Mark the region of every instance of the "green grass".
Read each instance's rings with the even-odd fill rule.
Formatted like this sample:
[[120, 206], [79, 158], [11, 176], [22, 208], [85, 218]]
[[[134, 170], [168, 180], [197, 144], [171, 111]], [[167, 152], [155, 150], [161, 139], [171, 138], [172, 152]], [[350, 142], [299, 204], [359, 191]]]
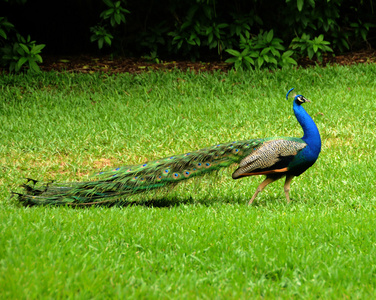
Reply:
[[[187, 298], [348, 298], [373, 298], [376, 293], [375, 149], [376, 145], [376, 65], [360, 65], [351, 67], [315, 68], [266, 72], [200, 74], [173, 72], [110, 76], [98, 74], [44, 73], [34, 77], [23, 75], [0, 75], [1, 96], [0, 103], [0, 298], [7, 298]], [[316, 164], [292, 183], [291, 196], [294, 202], [288, 206], [284, 197], [282, 181], [274, 183], [259, 195], [254, 206], [245, 206], [262, 178], [231, 179], [231, 170], [180, 185], [167, 194], [163, 192], [134, 198], [141, 205], [125, 207], [79, 209], [43, 207], [23, 208], [10, 198], [10, 191], [21, 191], [19, 187], [26, 177], [62, 181], [82, 180], [99, 170], [131, 163], [139, 163], [228, 141], [271, 136], [302, 136], [302, 130], [293, 116], [291, 101], [283, 99], [290, 86], [313, 101], [304, 106], [318, 125], [323, 141], [322, 153]]]

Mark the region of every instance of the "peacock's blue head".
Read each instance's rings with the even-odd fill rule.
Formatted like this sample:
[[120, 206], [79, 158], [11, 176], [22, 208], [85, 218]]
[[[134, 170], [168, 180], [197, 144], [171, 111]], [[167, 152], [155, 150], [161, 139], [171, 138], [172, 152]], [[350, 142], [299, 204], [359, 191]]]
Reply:
[[[300, 105], [306, 102], [312, 102], [306, 98], [302, 95], [298, 95], [294, 94], [292, 95], [294, 98], [294, 102], [299, 105]], [[294, 88], [292, 88], [287, 92], [286, 97], [287, 100], [289, 96], [289, 95], [292, 90], [294, 90]]]

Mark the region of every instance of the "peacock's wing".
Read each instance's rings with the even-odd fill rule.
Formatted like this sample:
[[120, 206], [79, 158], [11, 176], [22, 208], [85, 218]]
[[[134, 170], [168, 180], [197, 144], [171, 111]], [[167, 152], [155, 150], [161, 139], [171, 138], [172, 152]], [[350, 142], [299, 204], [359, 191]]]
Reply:
[[231, 175], [235, 179], [246, 176], [267, 174], [276, 173], [283, 173], [288, 171], [289, 167], [300, 151], [308, 145], [303, 140], [299, 139], [282, 139], [277, 139], [266, 141], [247, 156], [239, 162], [239, 168]]

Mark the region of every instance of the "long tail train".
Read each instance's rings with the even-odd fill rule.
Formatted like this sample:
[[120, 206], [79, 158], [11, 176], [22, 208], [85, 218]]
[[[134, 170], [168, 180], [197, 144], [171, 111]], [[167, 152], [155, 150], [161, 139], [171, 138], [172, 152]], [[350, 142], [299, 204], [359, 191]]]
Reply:
[[145, 192], [175, 184], [187, 179], [213, 172], [239, 162], [245, 157], [262, 145], [264, 140], [260, 139], [253, 139], [251, 140], [221, 144], [189, 153], [169, 157], [139, 165], [124, 166], [107, 172], [102, 172], [98, 174], [99, 178], [93, 181], [65, 183], [50, 183], [39, 186], [36, 180], [31, 179], [23, 186], [26, 192], [25, 194], [17, 194], [20, 201], [25, 205], [44, 205], [48, 204], [59, 205], [83, 205], [104, 204], [114, 202], [123, 197]]

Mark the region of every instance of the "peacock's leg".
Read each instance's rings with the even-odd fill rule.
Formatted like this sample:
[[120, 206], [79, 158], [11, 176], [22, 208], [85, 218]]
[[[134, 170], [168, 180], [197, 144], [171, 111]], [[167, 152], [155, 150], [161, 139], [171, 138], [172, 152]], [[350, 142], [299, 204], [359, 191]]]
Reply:
[[260, 192], [269, 184], [279, 179], [281, 177], [266, 177], [266, 178], [257, 188], [253, 196], [249, 202], [248, 205], [251, 205], [254, 200], [258, 194]]
[[292, 175], [287, 175], [286, 178], [284, 186], [284, 190], [287, 201], [288, 204], [290, 201], [289, 190], [290, 192], [290, 185], [292, 181], [292, 179], [295, 177]]

